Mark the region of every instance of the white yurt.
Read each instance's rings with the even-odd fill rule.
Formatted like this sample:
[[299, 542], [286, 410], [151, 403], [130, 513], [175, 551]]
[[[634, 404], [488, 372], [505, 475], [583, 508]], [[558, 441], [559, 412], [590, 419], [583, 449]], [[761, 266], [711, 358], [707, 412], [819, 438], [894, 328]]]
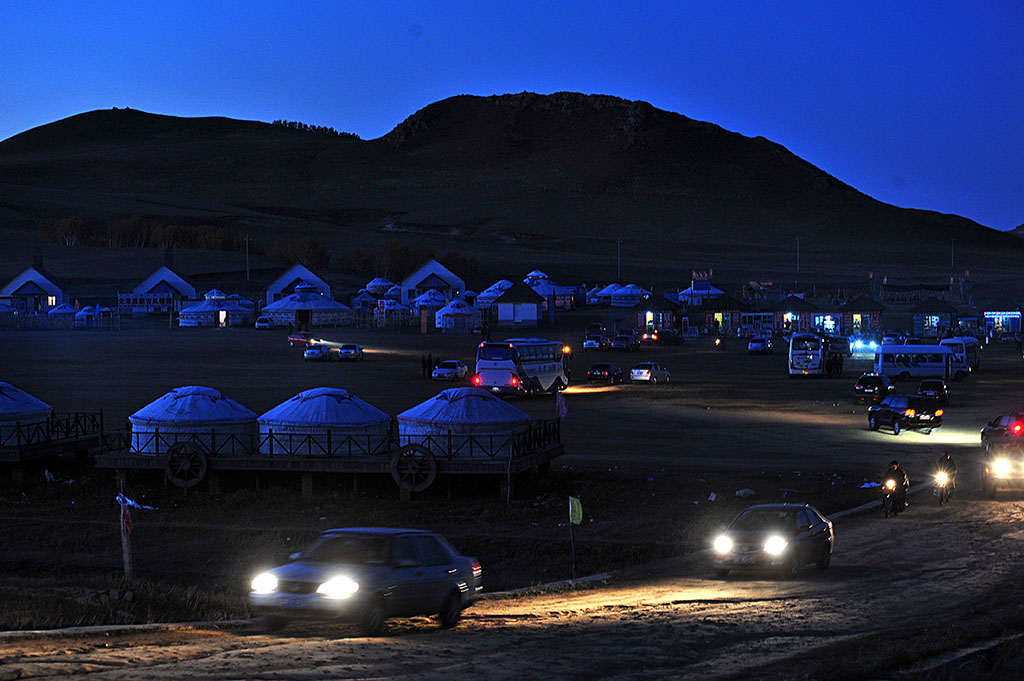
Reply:
[[586, 305], [596, 305], [600, 303], [598, 295], [602, 287], [596, 286], [586, 292]]
[[502, 279], [480, 292], [476, 299], [475, 305], [480, 309], [486, 309], [491, 307], [494, 302], [510, 288], [514, 283], [506, 279]]
[[622, 285], [615, 283], [611, 283], [597, 292], [596, 296], [599, 304], [606, 305], [610, 305], [612, 296], [620, 289], [622, 288]]
[[435, 289], [430, 289], [410, 302], [413, 309], [418, 315], [421, 309], [425, 308], [434, 310], [438, 310], [445, 306], [449, 301], [444, 295]]
[[261, 310], [261, 316], [269, 317], [274, 326], [286, 326], [290, 324], [298, 328], [306, 328], [324, 326], [343, 326], [351, 323], [351, 308], [322, 294], [316, 286], [303, 282], [295, 286], [294, 293], [267, 305]]
[[399, 301], [390, 299], [383, 299], [378, 301], [378, 305], [374, 310], [374, 323], [380, 327], [391, 327], [405, 325], [410, 323], [411, 315], [411, 309]]
[[204, 301], [182, 308], [179, 313], [178, 323], [179, 327], [222, 327], [242, 325], [252, 323], [253, 309], [243, 304], [236, 298], [230, 298], [218, 289], [213, 289], [204, 294]]
[[47, 313], [51, 319], [56, 319], [60, 318], [73, 319], [76, 313], [74, 306], [68, 303], [61, 303], [61, 304], [49, 309]]
[[259, 416], [260, 452], [266, 454], [315, 456], [376, 454], [387, 450], [390, 419], [389, 415], [343, 389], [322, 387], [304, 391]]
[[251, 448], [256, 432], [256, 414], [213, 388], [198, 386], [186, 386], [175, 388], [131, 415], [131, 451], [146, 454], [165, 453], [169, 445], [181, 440], [200, 442], [208, 450], [216, 450], [238, 454], [246, 453]]
[[6, 382], [0, 382], [0, 447], [11, 447], [43, 441], [47, 439], [47, 423], [53, 411], [50, 406], [26, 392]]
[[96, 308], [90, 305], [82, 308], [74, 314], [74, 325], [77, 327], [85, 327], [90, 325], [96, 318]]
[[350, 299], [350, 307], [356, 311], [365, 311], [376, 307], [378, 298], [366, 289], [360, 290], [360, 291]]
[[365, 289], [368, 292], [378, 298], [383, 297], [388, 290], [396, 284], [383, 277], [377, 277], [366, 284]]
[[541, 270], [537, 269], [538, 270], [534, 270], [527, 274], [523, 281], [528, 285], [532, 285], [536, 282], [549, 279], [548, 275]]
[[383, 295], [384, 299], [396, 301], [401, 301], [402, 297], [402, 291], [401, 287], [397, 285], [394, 285], [386, 291]]
[[470, 333], [475, 329], [480, 328], [482, 321], [482, 312], [465, 301], [457, 299], [452, 301], [435, 313], [435, 327], [447, 333]]
[[487, 391], [479, 388], [456, 388], [443, 391], [436, 396], [398, 415], [399, 445], [421, 444], [429, 448], [435, 456], [448, 456], [449, 450], [457, 458], [488, 457], [507, 457], [511, 455], [512, 440], [515, 435], [528, 431], [532, 420], [531, 416]]
[[642, 287], [636, 284], [630, 284], [620, 288], [611, 295], [610, 305], [614, 307], [633, 307], [639, 304], [645, 294], [650, 295], [650, 291], [645, 291]]

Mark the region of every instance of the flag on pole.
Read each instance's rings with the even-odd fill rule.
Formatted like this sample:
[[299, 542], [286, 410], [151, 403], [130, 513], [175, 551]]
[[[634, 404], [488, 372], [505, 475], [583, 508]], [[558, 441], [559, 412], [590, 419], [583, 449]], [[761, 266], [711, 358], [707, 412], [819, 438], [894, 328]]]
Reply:
[[581, 524], [583, 515], [581, 502], [578, 497], [569, 496], [569, 514], [570, 524], [577, 525]]
[[567, 404], [562, 392], [557, 392], [555, 403], [556, 414], [557, 418], [564, 419], [567, 414]]

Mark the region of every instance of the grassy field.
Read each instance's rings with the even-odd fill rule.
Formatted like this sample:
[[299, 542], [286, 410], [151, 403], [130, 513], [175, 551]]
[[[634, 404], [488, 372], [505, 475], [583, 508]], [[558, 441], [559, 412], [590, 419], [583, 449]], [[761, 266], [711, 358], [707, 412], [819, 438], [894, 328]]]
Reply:
[[[259, 488], [252, 474], [226, 479], [216, 495], [202, 485], [187, 492], [165, 484], [158, 474], [131, 474], [125, 493], [159, 511], [135, 511], [132, 540], [137, 581], [123, 585], [115, 483], [111, 472], [94, 469], [88, 461], [54, 460], [26, 469], [22, 483], [0, 477], [0, 589], [6, 594], [0, 629], [120, 621], [163, 621], [246, 616], [246, 583], [255, 570], [282, 560], [325, 528], [363, 525], [408, 526], [437, 530], [484, 564], [486, 588], [497, 590], [564, 579], [573, 575], [567, 521], [567, 496], [581, 497], [585, 522], [576, 530], [576, 573], [584, 576], [705, 548], [713, 530], [750, 502], [809, 501], [827, 514], [874, 498], [861, 484], [876, 477], [891, 457], [905, 462], [914, 483], [923, 479], [941, 448], [951, 450], [968, 468], [976, 454], [978, 429], [1005, 407], [1024, 368], [1010, 345], [987, 348], [980, 374], [955, 386], [945, 425], [930, 435], [867, 432], [863, 406], [853, 403], [852, 384], [867, 362], [848, 362], [844, 379], [795, 381], [786, 376], [784, 354], [749, 356], [739, 341], [718, 353], [703, 339], [685, 345], [646, 347], [634, 355], [575, 352], [573, 376], [582, 376], [592, 360], [619, 361], [625, 369], [641, 359], [658, 359], [674, 373], [670, 386], [572, 386], [565, 396], [570, 411], [562, 429], [566, 450], [549, 475], [520, 480], [512, 504], [499, 498], [497, 480], [476, 478], [440, 482], [403, 505], [390, 477], [318, 476], [312, 500], [300, 497], [298, 476], [261, 476]], [[449, 386], [421, 379], [419, 360], [424, 353], [473, 362], [477, 337], [385, 333], [371, 330], [324, 330], [325, 338], [362, 342], [368, 353], [363, 363], [303, 363], [299, 349], [288, 347], [283, 331], [193, 329], [169, 330], [161, 323], [142, 322], [115, 332], [0, 331], [0, 377], [50, 403], [57, 412], [103, 409], [108, 429], [175, 386], [214, 386], [259, 414], [303, 390], [323, 385], [346, 388], [389, 414], [398, 414]], [[544, 334], [573, 343], [594, 313], [579, 313]], [[537, 417], [551, 418], [555, 405], [550, 397], [514, 403]], [[743, 500], [734, 493], [746, 488], [755, 494]], [[44, 468], [59, 480], [47, 483]]]

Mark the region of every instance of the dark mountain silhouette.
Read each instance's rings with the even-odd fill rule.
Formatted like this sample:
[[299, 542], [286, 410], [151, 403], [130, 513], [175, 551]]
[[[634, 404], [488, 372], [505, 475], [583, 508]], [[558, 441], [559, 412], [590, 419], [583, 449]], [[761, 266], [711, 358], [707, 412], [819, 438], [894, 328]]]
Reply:
[[[615, 239], [625, 241], [627, 263], [649, 277], [702, 264], [746, 278], [794, 273], [796, 239], [800, 239], [800, 277], [837, 276], [837, 267], [861, 279], [868, 271], [946, 276], [951, 265], [1009, 267], [1024, 253], [1021, 240], [957, 216], [898, 208], [876, 201], [764, 138], [750, 138], [639, 102], [597, 95], [524, 93], [489, 97], [457, 96], [426, 106], [376, 140], [319, 134], [264, 123], [217, 118], [184, 119], [125, 109], [92, 111], [36, 128], [0, 142], [0, 217], [6, 224], [38, 231], [51, 219], [78, 215], [108, 220], [138, 213], [168, 221], [204, 221], [251, 230], [264, 240], [309, 233], [336, 252], [353, 245], [371, 245], [393, 235], [439, 248], [479, 253], [483, 263], [540, 264], [554, 261], [593, 279], [616, 276]], [[951, 243], [956, 243], [957, 261], [950, 263]]]

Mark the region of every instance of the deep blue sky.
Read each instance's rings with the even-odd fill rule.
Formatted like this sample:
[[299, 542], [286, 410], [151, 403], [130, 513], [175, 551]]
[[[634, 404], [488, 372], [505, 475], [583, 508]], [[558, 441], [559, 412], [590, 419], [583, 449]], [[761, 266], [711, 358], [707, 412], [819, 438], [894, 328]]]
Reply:
[[380, 136], [425, 105], [458, 94], [576, 91], [638, 100], [750, 136], [763, 135], [872, 197], [897, 205], [959, 214], [1000, 230], [1024, 224], [1024, 4], [1021, 0], [840, 2], [566, 2], [523, 0], [508, 3], [362, 0], [355, 2], [212, 1], [36, 2], [0, 0], [0, 139], [84, 111], [118, 106], [177, 116], [216, 116], [266, 121], [282, 118], [333, 127], [369, 139]]

